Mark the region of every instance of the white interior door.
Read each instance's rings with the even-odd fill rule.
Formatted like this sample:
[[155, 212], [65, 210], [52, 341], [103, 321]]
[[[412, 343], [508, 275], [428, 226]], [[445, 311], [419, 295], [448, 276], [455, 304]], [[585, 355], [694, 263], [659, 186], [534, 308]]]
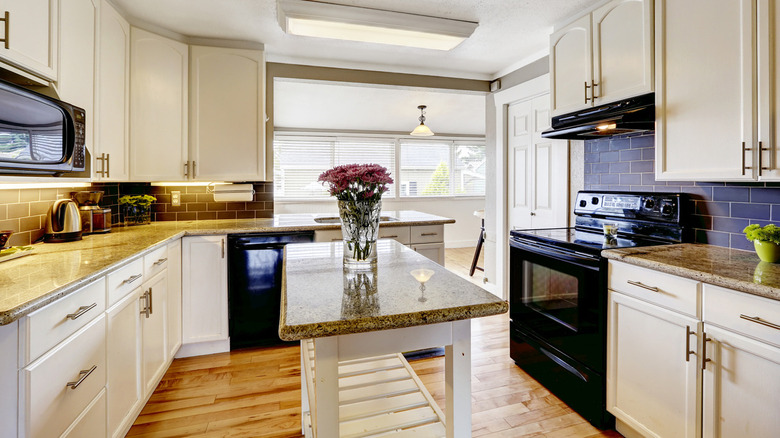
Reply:
[[532, 163], [534, 163], [532, 125], [533, 121], [532, 100], [526, 100], [509, 105], [507, 117], [507, 135], [509, 156], [508, 163], [508, 176], [509, 224], [512, 229], [522, 229], [531, 228], [531, 214], [533, 210], [533, 170]]

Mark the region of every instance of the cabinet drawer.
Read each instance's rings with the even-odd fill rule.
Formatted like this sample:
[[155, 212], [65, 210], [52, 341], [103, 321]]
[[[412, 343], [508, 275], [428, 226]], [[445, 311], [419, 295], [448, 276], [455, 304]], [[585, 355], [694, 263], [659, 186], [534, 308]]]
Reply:
[[705, 323], [710, 323], [780, 347], [780, 301], [769, 299], [712, 285], [707, 284], [703, 285], [703, 319]]
[[335, 230], [319, 230], [315, 231], [315, 242], [323, 242], [342, 241], [342, 234], [340, 229]]
[[77, 418], [104, 387], [106, 382], [105, 351], [105, 334], [106, 324], [104, 314], [100, 316], [48, 353], [20, 371], [20, 390], [23, 402], [20, 407], [23, 411], [25, 436], [33, 438], [60, 436]]
[[167, 245], [163, 245], [144, 256], [143, 261], [144, 266], [143, 271], [145, 278], [150, 278], [163, 270], [167, 267], [168, 254], [167, 253]]
[[104, 312], [106, 308], [106, 280], [101, 278], [77, 291], [30, 314], [23, 321], [23, 328], [27, 335], [22, 338], [26, 345], [24, 360], [22, 365], [26, 365], [37, 358], [63, 340]]
[[609, 288], [626, 294], [694, 317], [698, 317], [700, 294], [699, 283], [696, 281], [636, 266], [609, 260]]
[[428, 225], [424, 226], [411, 226], [411, 244], [424, 243], [430, 243], [443, 242], [444, 229], [443, 225]]
[[104, 436], [106, 428], [106, 392], [104, 389], [92, 402], [70, 428], [63, 434], [61, 438], [98, 437]]
[[410, 227], [406, 226], [396, 226], [392, 227], [380, 227], [378, 231], [378, 238], [384, 238], [393, 239], [403, 244], [408, 244], [411, 242], [410, 237]]
[[137, 259], [106, 275], [108, 291], [107, 292], [107, 306], [109, 307], [117, 302], [131, 291], [140, 286], [143, 282], [143, 259]]

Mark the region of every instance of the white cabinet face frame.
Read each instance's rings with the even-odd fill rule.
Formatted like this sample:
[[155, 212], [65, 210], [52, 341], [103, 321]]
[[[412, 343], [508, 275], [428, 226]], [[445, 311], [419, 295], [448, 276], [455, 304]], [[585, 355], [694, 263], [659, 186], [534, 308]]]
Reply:
[[57, 80], [58, 43], [59, 33], [59, 0], [0, 0], [0, 12], [8, 11], [10, 24], [2, 24], [3, 33], [8, 25], [9, 39], [9, 49], [0, 48], [0, 57], [11, 64], [48, 80]]
[[135, 418], [134, 413], [140, 410], [143, 400], [141, 368], [141, 337], [140, 302], [141, 288], [137, 288], [121, 300], [107, 311], [107, 384], [108, 390], [107, 405], [108, 436], [115, 438], [124, 436], [131, 426]]
[[757, 179], [756, 163], [757, 141], [756, 86], [753, 77], [756, 60], [756, 9], [754, 0], [691, 0], [685, 1], [655, 0], [656, 94], [656, 180], [732, 181], [748, 181]]

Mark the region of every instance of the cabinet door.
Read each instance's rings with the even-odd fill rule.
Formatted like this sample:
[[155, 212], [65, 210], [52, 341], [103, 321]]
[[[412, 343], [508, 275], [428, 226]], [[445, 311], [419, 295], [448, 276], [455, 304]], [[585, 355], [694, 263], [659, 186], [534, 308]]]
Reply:
[[763, 168], [759, 174], [759, 180], [776, 181], [780, 180], [780, 64], [780, 30], [780, 7], [775, 0], [758, 0], [758, 91], [759, 127], [758, 138], [761, 147], [768, 149], [760, 151], [760, 164]]
[[706, 345], [706, 358], [710, 359], [703, 373], [703, 437], [765, 437], [776, 436], [780, 428], [780, 417], [778, 413], [778, 395], [780, 391], [780, 350], [776, 347], [712, 326], [704, 324], [706, 335], [711, 339]]
[[624, 98], [646, 93], [653, 91], [653, 13], [651, 0], [615, 0], [594, 11], [592, 15], [593, 37], [593, 63], [594, 79], [597, 84], [594, 94], [596, 105], [605, 104]]
[[138, 288], [126, 296], [107, 311], [107, 353], [108, 423], [108, 433], [110, 437], [124, 436], [134, 420], [135, 414], [143, 400], [142, 394], [140, 366], [141, 362], [141, 320], [139, 316], [142, 305], [141, 294], [142, 288]]
[[265, 163], [264, 60], [263, 51], [193, 46], [190, 50], [190, 157], [192, 161], [194, 179], [209, 181], [220, 180], [234, 181], [265, 180]]
[[587, 15], [551, 35], [550, 54], [551, 91], [552, 115], [559, 115], [593, 105], [590, 100], [591, 94], [589, 87], [593, 78], [592, 73], [591, 16]]
[[181, 180], [185, 175], [185, 163], [187, 159], [188, 63], [188, 45], [133, 27], [131, 31], [130, 93], [130, 167], [132, 179], [142, 181]]
[[189, 236], [182, 239], [182, 302], [183, 344], [228, 340], [227, 273], [226, 244], [226, 236]]
[[168, 263], [167, 271], [168, 283], [168, 299], [167, 303], [168, 323], [167, 327], [168, 335], [168, 341], [169, 357], [173, 357], [181, 346], [182, 334], [181, 312], [182, 308], [182, 260], [181, 253], [182, 245], [180, 239], [168, 245]]
[[410, 247], [415, 251], [435, 262], [443, 266], [444, 266], [445, 262], [445, 248], [444, 243], [428, 243], [424, 244], [414, 244]]
[[93, 174], [97, 179], [105, 181], [127, 181], [129, 177], [128, 143], [129, 80], [130, 28], [128, 23], [106, 0], [102, 0], [101, 9], [99, 49], [97, 59], [97, 106], [100, 116], [97, 121], [95, 152], [94, 158], [102, 157], [93, 167]]
[[59, 23], [60, 35], [59, 39], [60, 47], [58, 85], [59, 95], [62, 100], [82, 108], [87, 112], [85, 142], [90, 151], [94, 151], [94, 132], [98, 115], [94, 109], [95, 30], [99, 14], [100, 0], [69, 0], [61, 2], [60, 9]]
[[0, 56], [3, 60], [46, 79], [57, 80], [58, 20], [58, 0], [0, 0], [0, 14], [8, 12], [9, 22], [0, 24], [3, 34], [8, 34], [8, 39], [5, 45], [0, 45]]
[[142, 291], [147, 294], [145, 299], [141, 300], [142, 305], [149, 306], [149, 313], [140, 314], [142, 329], [142, 387], [144, 396], [152, 393], [165, 371], [168, 359], [168, 354], [166, 342], [167, 306], [167, 272], [161, 272], [142, 285]]
[[[751, 149], [755, 138], [754, 130], [755, 112], [753, 84], [755, 9], [753, 0], [691, 0], [685, 1], [655, 0], [656, 56], [656, 180], [695, 180], [700, 181], [749, 180], [755, 177], [755, 168], [752, 151], [744, 151], [743, 146]], [[743, 170], [743, 165], [754, 169]]]
[[698, 333], [698, 320], [650, 304], [609, 290], [610, 299], [607, 350], [607, 410], [645, 436], [672, 437], [694, 437], [696, 433], [697, 413], [697, 360], [694, 354], [686, 355], [686, 336], [690, 343], [690, 350], [696, 350], [696, 334], [688, 335], [688, 330]]

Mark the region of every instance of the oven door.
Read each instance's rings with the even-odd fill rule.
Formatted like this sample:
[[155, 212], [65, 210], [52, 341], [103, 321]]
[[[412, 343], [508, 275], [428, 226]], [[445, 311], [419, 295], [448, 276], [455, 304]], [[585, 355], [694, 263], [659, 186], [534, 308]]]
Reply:
[[606, 290], [601, 268], [603, 263], [600, 256], [570, 252], [546, 246], [524, 245], [513, 243], [510, 249], [510, 317], [513, 327], [542, 341], [564, 360], [573, 359], [597, 371], [605, 371], [606, 304]]

